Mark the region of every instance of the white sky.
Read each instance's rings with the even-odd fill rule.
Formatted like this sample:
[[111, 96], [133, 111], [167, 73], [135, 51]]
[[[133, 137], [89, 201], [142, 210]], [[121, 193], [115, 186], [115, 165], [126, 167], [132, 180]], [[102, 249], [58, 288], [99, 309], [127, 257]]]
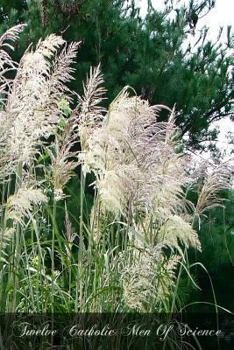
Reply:
[[[221, 26], [231, 25], [234, 24], [234, 0], [216, 0], [216, 4], [214, 9], [211, 10], [210, 14], [201, 20], [201, 24], [203, 25], [205, 24], [210, 27], [211, 31], [214, 32]], [[146, 12], [147, 8], [147, 0], [137, 0], [138, 4], [141, 5], [143, 16]], [[163, 7], [164, 1], [165, 0], [152, 0], [152, 4], [156, 9], [161, 8]], [[179, 4], [183, 1], [178, 1]]]
[[[215, 8], [213, 8], [207, 16], [198, 21], [197, 30], [198, 32], [201, 27], [206, 26], [209, 28], [209, 39], [215, 40], [219, 32], [219, 29], [221, 26], [225, 28], [231, 25], [234, 27], [234, 0], [216, 0]], [[229, 118], [225, 118], [221, 121], [217, 122], [212, 125], [219, 128], [220, 132], [218, 139], [217, 144], [219, 148], [224, 149], [229, 148], [229, 151], [231, 151], [230, 146], [228, 146], [226, 135], [231, 132], [234, 136], [234, 122], [230, 122]], [[147, 0], [138, 0], [138, 4], [141, 6], [142, 12], [143, 17], [147, 10]], [[163, 8], [164, 0], [152, 0], [152, 5], [157, 9]], [[226, 41], [226, 30], [223, 30], [222, 40]], [[178, 1], [179, 4], [183, 1]], [[227, 158], [229, 153], [227, 152]]]

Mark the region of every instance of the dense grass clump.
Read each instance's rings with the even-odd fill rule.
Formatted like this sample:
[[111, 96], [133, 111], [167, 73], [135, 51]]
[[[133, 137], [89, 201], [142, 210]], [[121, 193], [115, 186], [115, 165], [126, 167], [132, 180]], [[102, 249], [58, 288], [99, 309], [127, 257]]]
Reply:
[[[230, 169], [221, 165], [205, 168], [198, 164], [194, 169], [190, 156], [179, 152], [178, 130], [175, 124], [176, 112], [164, 106], [150, 106], [148, 102], [130, 93], [130, 88], [126, 87], [106, 109], [101, 107], [105, 94], [100, 67], [91, 70], [84, 88], [84, 93], [82, 97], [69, 90], [67, 83], [72, 79], [74, 62], [79, 44], [75, 43], [67, 44], [60, 36], [52, 35], [39, 42], [35, 50], [29, 48], [18, 64], [10, 59], [11, 42], [16, 40], [24, 26], [20, 25], [11, 29], [0, 38], [1, 129], [0, 134], [1, 219], [0, 258], [0, 312], [67, 312], [71, 311], [88, 312], [126, 312], [135, 310], [142, 312], [173, 312], [181, 308], [182, 300], [179, 289], [186, 275], [192, 285], [196, 285], [187, 256], [187, 249], [202, 250], [196, 228], [207, 209], [220, 205], [217, 195], [219, 190], [230, 186]], [[163, 108], [169, 113], [168, 122], [160, 122], [156, 119]], [[190, 190], [196, 190], [197, 196], [195, 203], [189, 200], [187, 194]], [[14, 80], [10, 80], [7, 75], [12, 69], [16, 72]]]

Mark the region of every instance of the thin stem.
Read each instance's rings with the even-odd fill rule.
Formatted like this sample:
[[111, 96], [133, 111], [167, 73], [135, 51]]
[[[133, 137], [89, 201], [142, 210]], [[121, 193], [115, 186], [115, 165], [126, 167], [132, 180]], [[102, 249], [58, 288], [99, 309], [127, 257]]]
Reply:
[[[84, 221], [84, 195], [86, 178], [83, 172], [83, 170], [81, 167], [81, 171], [80, 192], [80, 222], [79, 229], [80, 227], [79, 237], [79, 241], [78, 262], [78, 274], [76, 290], [76, 294], [75, 311], [78, 312], [78, 309], [82, 311], [82, 306], [84, 305], [83, 294], [83, 285], [81, 275], [82, 277], [82, 265], [84, 246], [84, 237], [83, 233], [84, 225], [83, 219]], [[79, 302], [79, 307], [78, 304], [78, 300]]]

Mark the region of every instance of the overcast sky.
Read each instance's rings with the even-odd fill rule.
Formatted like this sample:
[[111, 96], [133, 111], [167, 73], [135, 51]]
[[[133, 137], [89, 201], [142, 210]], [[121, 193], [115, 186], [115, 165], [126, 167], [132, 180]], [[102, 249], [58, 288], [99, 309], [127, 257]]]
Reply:
[[[214, 32], [218, 30], [219, 26], [223, 26], [230, 25], [234, 24], [234, 0], [216, 0], [216, 4], [214, 9], [211, 10], [210, 14], [203, 19], [201, 20], [201, 24], [205, 24], [210, 27], [212, 32]], [[152, 3], [155, 8], [162, 8], [164, 3], [164, 0], [152, 0]], [[147, 9], [147, 0], [138, 0], [139, 5], [141, 5], [142, 9], [142, 13], [145, 14]]]
[[[215, 40], [219, 32], [219, 28], [222, 26], [224, 28], [230, 25], [234, 25], [234, 0], [216, 0], [215, 8], [211, 10], [209, 14], [203, 18], [198, 22], [197, 30], [205, 25], [209, 28], [209, 38]], [[228, 132], [234, 133], [234, 122], [230, 122], [229, 118], [224, 118], [222, 121], [214, 123], [214, 126], [220, 128], [220, 133], [218, 139], [218, 145], [221, 149], [228, 147], [227, 140], [226, 136]], [[138, 0], [138, 4], [141, 6], [142, 12], [143, 17], [147, 10], [147, 0]], [[152, 0], [153, 6], [157, 9], [162, 8], [165, 0]], [[223, 32], [222, 40], [226, 40], [226, 31]]]

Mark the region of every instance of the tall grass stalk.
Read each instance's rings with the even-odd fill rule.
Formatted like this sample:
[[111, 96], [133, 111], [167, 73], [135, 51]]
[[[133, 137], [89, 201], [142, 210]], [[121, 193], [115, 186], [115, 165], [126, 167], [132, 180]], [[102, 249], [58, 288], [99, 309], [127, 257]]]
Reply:
[[83, 224], [84, 216], [84, 204], [85, 182], [85, 175], [83, 174], [83, 170], [81, 166], [81, 170], [80, 193], [80, 213], [79, 218], [80, 222], [79, 229], [79, 248], [78, 257], [77, 270], [78, 268], [77, 275], [77, 283], [76, 298], [75, 311], [78, 312], [79, 310], [83, 310], [84, 303], [83, 288], [84, 288], [83, 283], [84, 283], [83, 278], [84, 280], [83, 271], [83, 256], [85, 248], [84, 241], [84, 222]]

